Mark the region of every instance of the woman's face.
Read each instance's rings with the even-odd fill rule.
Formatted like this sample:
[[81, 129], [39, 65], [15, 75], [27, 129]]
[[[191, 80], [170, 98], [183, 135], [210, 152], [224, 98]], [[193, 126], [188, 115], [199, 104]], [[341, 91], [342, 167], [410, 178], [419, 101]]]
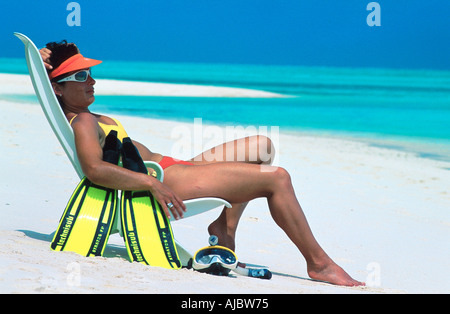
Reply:
[[[63, 102], [66, 107], [72, 109], [82, 109], [86, 108], [93, 103], [95, 99], [94, 92], [94, 86], [96, 82], [93, 78], [89, 75], [87, 80], [85, 82], [69, 81], [62, 83], [52, 83], [55, 93], [55, 94], [59, 95]], [[78, 72], [79, 71], [68, 73], [67, 77], [68, 76]]]

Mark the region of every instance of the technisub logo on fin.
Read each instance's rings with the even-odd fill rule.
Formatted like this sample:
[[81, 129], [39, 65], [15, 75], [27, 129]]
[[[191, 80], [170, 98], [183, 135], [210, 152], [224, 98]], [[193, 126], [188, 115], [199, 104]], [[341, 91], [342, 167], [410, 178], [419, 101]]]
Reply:
[[71, 229], [73, 225], [75, 218], [74, 216], [68, 216], [65, 220], [67, 221], [66, 222], [63, 227], [60, 234], [59, 233], [59, 238], [57, 242], [52, 243], [52, 249], [54, 249], [58, 246], [64, 247], [62, 246], [64, 246], [69, 235]]
[[133, 256], [133, 261], [141, 262], [145, 262], [145, 260], [143, 257], [138, 240], [138, 239], [134, 232], [129, 232], [128, 234], [127, 232], [128, 241], [130, 248], [130, 250]]

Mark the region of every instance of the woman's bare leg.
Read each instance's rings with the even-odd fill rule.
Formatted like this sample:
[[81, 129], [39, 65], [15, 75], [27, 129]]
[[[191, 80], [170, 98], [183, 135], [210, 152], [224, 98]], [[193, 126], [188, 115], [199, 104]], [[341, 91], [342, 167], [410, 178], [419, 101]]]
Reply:
[[[215, 163], [206, 165], [192, 166], [175, 165], [166, 169], [165, 178], [165, 183], [170, 187], [183, 199], [212, 196], [220, 197], [228, 200], [233, 203], [245, 203], [254, 198], [263, 197], [267, 198], [270, 211], [274, 220], [285, 232], [304, 256], [307, 263], [308, 273], [311, 278], [329, 282], [334, 284], [351, 286], [363, 284], [352, 278], [329, 258], [314, 238], [302, 209], [297, 199], [288, 173], [282, 168], [241, 163]], [[264, 171], [264, 167], [270, 167], [272, 171]]]
[[[257, 164], [271, 165], [273, 161], [275, 153], [274, 147], [270, 139], [264, 136], [251, 136], [248, 137], [224, 143], [206, 151], [192, 159], [191, 162], [199, 165], [220, 162], [241, 162]], [[235, 237], [239, 221], [248, 203], [248, 202], [242, 203], [232, 203], [232, 208], [224, 208], [218, 218], [208, 226], [208, 232], [219, 237], [219, 245], [225, 246], [235, 251]]]

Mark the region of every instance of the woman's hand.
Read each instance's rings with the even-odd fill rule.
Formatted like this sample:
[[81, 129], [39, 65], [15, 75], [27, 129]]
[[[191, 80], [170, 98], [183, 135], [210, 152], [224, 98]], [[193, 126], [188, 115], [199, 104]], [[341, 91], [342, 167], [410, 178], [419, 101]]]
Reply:
[[184, 212], [186, 212], [186, 208], [182, 200], [166, 185], [157, 180], [155, 180], [157, 183], [153, 185], [150, 191], [152, 194], [160, 204], [169, 220], [171, 217], [169, 210], [172, 212], [174, 219], [178, 220], [183, 217]]
[[50, 57], [52, 53], [51, 50], [50, 50], [46, 48], [43, 48], [39, 50], [40, 54], [42, 58], [46, 69], [48, 70], [52, 70], [53, 68], [51, 64], [50, 63]]

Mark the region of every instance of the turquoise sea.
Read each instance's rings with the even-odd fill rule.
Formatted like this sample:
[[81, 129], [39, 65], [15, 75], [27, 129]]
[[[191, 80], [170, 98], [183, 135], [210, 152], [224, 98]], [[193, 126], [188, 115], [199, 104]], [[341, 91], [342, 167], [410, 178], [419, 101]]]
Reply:
[[[283, 66], [197, 64], [131, 62], [106, 61], [93, 69], [93, 78], [103, 78], [157, 82], [249, 88], [274, 92], [290, 96], [285, 98], [227, 98], [116, 96], [97, 96], [93, 111], [192, 122], [194, 118], [202, 118], [204, 123], [213, 123], [218, 125], [265, 126], [279, 126], [281, 132], [304, 132], [335, 136], [354, 137], [403, 149], [413, 149], [425, 156], [441, 159], [450, 160], [450, 71], [349, 68], [331, 68]], [[24, 59], [0, 59], [0, 72], [27, 74]], [[9, 99], [22, 100], [27, 97], [12, 94], [0, 96]]]

